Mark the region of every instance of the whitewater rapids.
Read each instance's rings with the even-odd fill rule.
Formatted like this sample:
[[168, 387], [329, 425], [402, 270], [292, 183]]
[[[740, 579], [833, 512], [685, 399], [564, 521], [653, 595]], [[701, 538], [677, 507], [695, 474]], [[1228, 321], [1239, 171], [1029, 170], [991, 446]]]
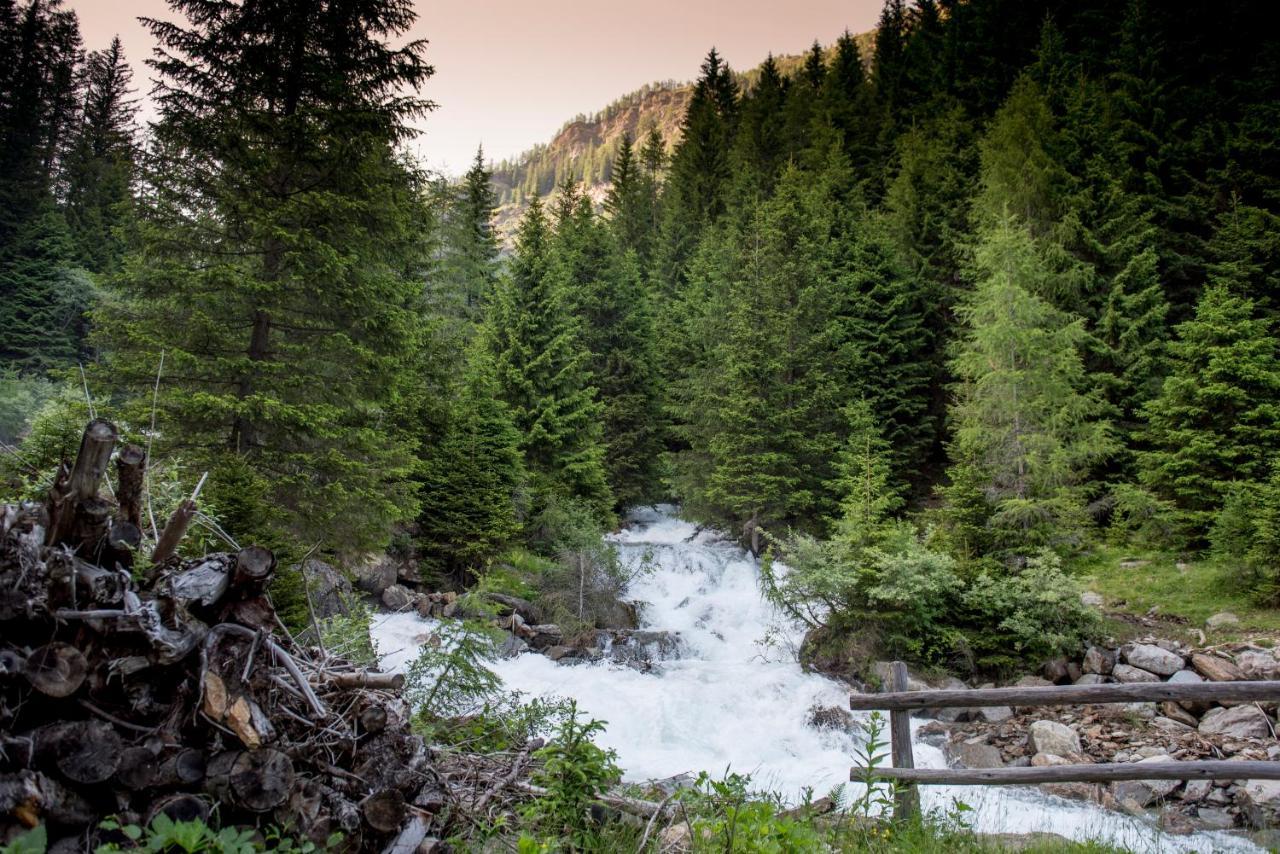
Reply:
[[[754, 788], [775, 791], [796, 802], [808, 786], [818, 798], [847, 779], [856, 743], [849, 734], [811, 727], [805, 722], [813, 706], [847, 707], [848, 689], [834, 681], [801, 671], [795, 656], [804, 629], [789, 622], [760, 596], [758, 562], [733, 542], [678, 518], [673, 507], [663, 506], [633, 511], [627, 528], [609, 537], [628, 566], [647, 565], [628, 590], [629, 598], [641, 604], [642, 629], [677, 631], [682, 639], [678, 656], [656, 664], [648, 674], [607, 661], [563, 666], [533, 652], [499, 662], [493, 667], [508, 688], [533, 696], [550, 695], [573, 698], [588, 716], [608, 722], [597, 743], [616, 751], [627, 780], [642, 781], [707, 771], [716, 778], [728, 771], [751, 774]], [[974, 809], [965, 815], [977, 831], [1011, 833], [1047, 831], [1075, 839], [1106, 842], [1137, 851], [1261, 851], [1245, 839], [1224, 833], [1171, 836], [1139, 819], [1048, 796], [1029, 788], [925, 787], [921, 789], [924, 809], [946, 809], [956, 797]], [[380, 617], [373, 634], [385, 669], [404, 670], [429, 635], [434, 622], [406, 613]], [[914, 748], [917, 767], [947, 767], [941, 750], [916, 741]]]

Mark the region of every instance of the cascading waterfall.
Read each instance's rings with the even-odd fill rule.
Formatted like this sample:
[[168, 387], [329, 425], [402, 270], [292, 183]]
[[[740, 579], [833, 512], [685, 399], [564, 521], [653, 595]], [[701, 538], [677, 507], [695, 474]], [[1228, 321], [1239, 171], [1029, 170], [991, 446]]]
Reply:
[[[802, 671], [794, 656], [804, 631], [783, 618], [759, 593], [759, 563], [734, 543], [677, 518], [674, 508], [665, 506], [632, 512], [629, 527], [610, 537], [628, 566], [647, 565], [628, 590], [631, 598], [640, 603], [643, 628], [679, 632], [679, 652], [644, 672], [608, 661], [563, 666], [533, 652], [499, 662], [494, 668], [508, 688], [533, 696], [553, 695], [574, 698], [585, 713], [608, 724], [597, 743], [615, 750], [628, 780], [662, 779], [701, 771], [750, 773], [754, 787], [779, 792], [794, 802], [808, 786], [819, 796], [848, 779], [856, 737], [841, 731], [815, 728], [806, 723], [813, 707], [847, 707], [848, 689], [835, 681]], [[1071, 838], [1107, 841], [1137, 851], [1258, 851], [1250, 842], [1222, 832], [1171, 837], [1141, 820], [1091, 806], [1050, 797], [1028, 788], [922, 787], [924, 808], [947, 809], [957, 797], [974, 809], [965, 814], [976, 830], [987, 832], [1054, 832]], [[385, 668], [404, 669], [431, 631], [431, 622], [407, 613], [379, 619], [373, 631]], [[946, 767], [940, 749], [916, 742], [916, 763], [922, 767]]]

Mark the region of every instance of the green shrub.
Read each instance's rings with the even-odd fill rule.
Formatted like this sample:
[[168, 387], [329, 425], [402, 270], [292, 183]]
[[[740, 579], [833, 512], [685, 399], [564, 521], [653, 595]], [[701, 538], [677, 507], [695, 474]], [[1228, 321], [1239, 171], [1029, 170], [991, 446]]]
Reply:
[[970, 584], [963, 597], [971, 628], [967, 634], [979, 667], [985, 669], [1011, 668], [1024, 661], [1036, 661], [1077, 651], [1084, 640], [1098, 631], [1097, 613], [1081, 603], [1079, 587], [1063, 572], [1061, 558], [1047, 549], [1028, 560], [1023, 569], [998, 575], [982, 573]]

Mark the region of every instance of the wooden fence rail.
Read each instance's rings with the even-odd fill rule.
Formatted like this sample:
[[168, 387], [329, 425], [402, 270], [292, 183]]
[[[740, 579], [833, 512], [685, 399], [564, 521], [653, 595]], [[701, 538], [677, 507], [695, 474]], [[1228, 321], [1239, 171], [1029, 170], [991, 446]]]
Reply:
[[[909, 716], [910, 710], [1001, 706], [1036, 707], [1141, 702], [1251, 702], [1280, 700], [1280, 681], [1254, 681], [1187, 683], [1143, 683], [953, 690], [909, 691], [907, 669], [903, 662], [893, 662], [890, 669], [890, 693], [851, 695], [851, 710], [889, 710], [893, 768], [874, 768], [874, 776], [907, 784], [895, 792], [895, 813], [900, 819], [919, 815], [920, 806], [915, 784], [998, 785], [1140, 780], [1243, 779], [1280, 780], [1280, 761], [1207, 761], [1086, 764], [985, 769], [915, 769], [910, 735]], [[850, 774], [851, 781], [865, 778], [868, 769], [854, 766]]]

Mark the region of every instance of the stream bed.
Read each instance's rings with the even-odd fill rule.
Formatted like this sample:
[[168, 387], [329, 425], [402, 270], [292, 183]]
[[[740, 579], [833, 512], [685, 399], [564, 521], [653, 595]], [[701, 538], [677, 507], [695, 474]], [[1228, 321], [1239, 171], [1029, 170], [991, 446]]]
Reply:
[[[813, 707], [847, 707], [848, 687], [821, 676], [803, 672], [795, 658], [804, 628], [789, 623], [760, 595], [758, 561], [731, 541], [679, 518], [671, 506], [633, 510], [628, 527], [610, 537], [625, 563], [647, 567], [629, 587], [629, 597], [639, 603], [642, 628], [679, 632], [679, 648], [646, 672], [608, 661], [560, 664], [533, 652], [497, 662], [494, 669], [508, 688], [533, 696], [574, 697], [585, 714], [608, 723], [597, 743], [616, 751], [627, 780], [644, 781], [706, 771], [717, 777], [730, 770], [752, 775], [753, 787], [777, 792], [795, 802], [808, 786], [818, 798], [848, 778], [856, 736], [807, 724]], [[1246, 839], [1224, 833], [1166, 834], [1146, 821], [1091, 805], [1051, 797], [1031, 788], [953, 787], [921, 787], [924, 809], [946, 809], [956, 797], [974, 809], [965, 815], [977, 831], [996, 833], [1054, 832], [1073, 839], [1105, 841], [1136, 851], [1260, 851]], [[385, 668], [403, 670], [429, 634], [432, 622], [411, 613], [384, 615], [375, 621], [374, 636]], [[914, 747], [917, 767], [946, 767], [941, 750], [917, 741]]]

